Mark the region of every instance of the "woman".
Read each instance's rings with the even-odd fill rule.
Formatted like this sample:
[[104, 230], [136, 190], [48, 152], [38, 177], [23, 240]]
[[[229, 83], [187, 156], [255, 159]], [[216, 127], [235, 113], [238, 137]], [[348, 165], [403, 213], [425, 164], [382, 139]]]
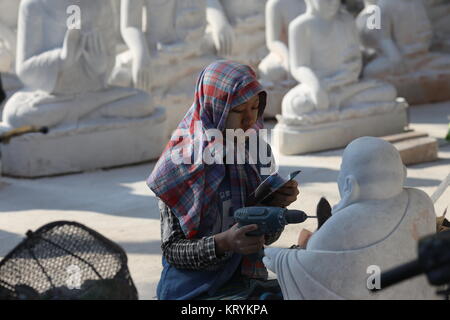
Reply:
[[[207, 164], [203, 161], [190, 161], [194, 164], [178, 164], [173, 162], [173, 151], [187, 141], [196, 143], [199, 131], [205, 132], [214, 128], [224, 133], [226, 129], [259, 130], [262, 126], [262, 118], [266, 102], [266, 95], [250, 67], [230, 61], [219, 61], [213, 63], [202, 72], [197, 83], [194, 102], [171, 139], [148, 180], [148, 185], [160, 200], [163, 260], [163, 270], [157, 291], [158, 299], [252, 298], [264, 286], [273, 287], [274, 282], [266, 282], [267, 272], [260, 258], [254, 260], [248, 256], [261, 250], [265, 244], [270, 244], [277, 240], [280, 234], [257, 237], [246, 236], [247, 232], [257, 229], [256, 225], [247, 226], [239, 229], [233, 220], [233, 212], [242, 207], [256, 204], [252, 202], [252, 193], [263, 179], [260, 173], [262, 166], [260, 160], [254, 165], [250, 164], [220, 163]], [[285, 207], [295, 201], [298, 194], [297, 183], [293, 181], [277, 192], [265, 205]], [[188, 135], [180, 139], [179, 132], [184, 132]]]

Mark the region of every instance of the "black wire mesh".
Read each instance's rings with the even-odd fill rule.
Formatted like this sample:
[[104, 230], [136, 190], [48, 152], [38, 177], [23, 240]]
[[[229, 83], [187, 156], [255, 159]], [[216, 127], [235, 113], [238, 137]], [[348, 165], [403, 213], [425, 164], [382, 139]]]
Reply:
[[75, 222], [59, 221], [45, 225], [34, 232], [28, 231], [26, 239], [10, 252], [0, 263], [0, 299], [51, 299], [125, 299], [129, 300], [137, 299], [138, 295], [127, 266], [127, 258], [123, 249], [95, 231]]

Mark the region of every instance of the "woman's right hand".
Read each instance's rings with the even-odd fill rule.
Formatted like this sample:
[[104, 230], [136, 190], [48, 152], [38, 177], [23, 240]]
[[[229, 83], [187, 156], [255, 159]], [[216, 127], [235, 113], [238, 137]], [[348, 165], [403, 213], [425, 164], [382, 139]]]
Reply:
[[246, 233], [256, 230], [259, 227], [256, 224], [244, 226], [240, 228], [236, 224], [226, 231], [216, 235], [215, 237], [216, 245], [216, 250], [218, 255], [222, 255], [226, 252], [232, 251], [239, 254], [246, 255], [256, 253], [261, 250], [264, 246], [264, 235], [258, 236], [247, 236]]

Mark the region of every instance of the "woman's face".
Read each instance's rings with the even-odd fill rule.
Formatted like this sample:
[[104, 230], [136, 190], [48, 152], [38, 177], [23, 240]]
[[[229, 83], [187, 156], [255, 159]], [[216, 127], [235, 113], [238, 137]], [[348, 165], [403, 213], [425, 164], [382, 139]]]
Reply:
[[244, 132], [251, 128], [256, 122], [258, 118], [259, 108], [259, 94], [250, 99], [246, 102], [233, 108], [229, 113], [228, 118], [226, 124], [226, 129], [234, 129], [232, 130], [240, 129], [244, 130]]

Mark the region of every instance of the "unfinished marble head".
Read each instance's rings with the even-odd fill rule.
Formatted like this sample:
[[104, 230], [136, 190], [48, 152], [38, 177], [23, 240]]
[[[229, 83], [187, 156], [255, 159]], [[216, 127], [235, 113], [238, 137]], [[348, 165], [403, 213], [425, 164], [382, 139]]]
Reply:
[[[450, 97], [448, 90], [442, 90], [450, 85], [450, 55], [439, 54], [430, 51], [433, 37], [432, 25], [422, 0], [378, 0], [375, 9], [370, 0], [366, 2], [366, 7], [357, 18], [357, 24], [363, 44], [369, 53], [371, 59], [364, 69], [364, 77], [383, 79], [394, 84], [402, 95], [412, 104], [425, 103], [446, 100]], [[374, 25], [373, 20], [379, 20]]]
[[265, 265], [276, 273], [286, 299], [429, 299], [435, 297], [434, 290], [427, 282], [425, 277], [419, 277], [375, 294], [369, 292], [370, 284], [368, 279], [373, 269], [378, 268], [383, 271], [416, 258], [417, 242], [421, 237], [436, 232], [434, 208], [430, 198], [423, 191], [404, 187], [406, 172], [398, 152], [393, 145], [379, 138], [365, 137], [355, 140], [345, 149], [338, 181], [341, 200], [333, 209], [331, 218], [311, 237], [305, 250], [279, 249], [266, 249]]
[[354, 203], [366, 200], [379, 200], [388, 199], [397, 196], [402, 192], [406, 177], [406, 169], [402, 162], [400, 155], [393, 145], [379, 138], [364, 137], [355, 140], [347, 146], [343, 154], [341, 166], [337, 182], [341, 198], [341, 202], [334, 208], [334, 213]]
[[88, 120], [96, 121], [102, 119], [107, 122], [112, 122], [111, 118], [135, 118], [150, 115], [153, 111], [149, 94], [134, 89], [109, 87], [107, 83], [115, 62], [115, 21], [110, 1], [88, 0], [23, 0], [20, 5], [17, 44], [17, 56], [16, 71], [26, 88], [14, 94], [4, 107], [2, 125], [16, 127], [28, 125], [52, 127], [65, 124], [76, 125], [81, 121]]
[[397, 96], [395, 88], [387, 83], [371, 80], [361, 80], [362, 60], [359, 38], [352, 16], [342, 8], [339, 0], [322, 1], [318, 0], [307, 0], [307, 9], [306, 13], [298, 17], [290, 24], [289, 33], [289, 44], [290, 70], [292, 77], [300, 83], [287, 93], [283, 100], [282, 107], [283, 118], [312, 122], [336, 120], [336, 115], [347, 111], [353, 118], [368, 112], [380, 112], [396, 108], [395, 100]]

